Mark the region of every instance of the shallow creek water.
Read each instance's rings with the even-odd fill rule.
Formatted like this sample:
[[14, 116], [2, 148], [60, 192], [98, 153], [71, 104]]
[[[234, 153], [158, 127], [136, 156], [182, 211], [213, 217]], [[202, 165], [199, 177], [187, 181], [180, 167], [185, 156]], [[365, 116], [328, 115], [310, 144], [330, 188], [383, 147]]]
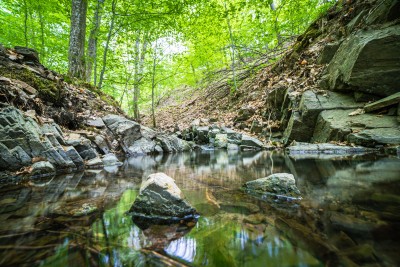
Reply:
[[[244, 266], [355, 266], [359, 265], [390, 266], [400, 266], [400, 159], [395, 157], [370, 156], [347, 158], [309, 158], [302, 156], [295, 158], [276, 152], [241, 152], [210, 151], [131, 158], [122, 166], [100, 170], [40, 179], [19, 185], [0, 185], [0, 266]], [[138, 227], [127, 213], [138, 193], [142, 178], [154, 172], [164, 172], [173, 178], [191, 203], [201, 215], [196, 224], [192, 223], [168, 226]], [[302, 193], [302, 200], [297, 202], [272, 199], [260, 199], [246, 194], [239, 189], [245, 182], [280, 172], [289, 172], [295, 176], [297, 185]]]

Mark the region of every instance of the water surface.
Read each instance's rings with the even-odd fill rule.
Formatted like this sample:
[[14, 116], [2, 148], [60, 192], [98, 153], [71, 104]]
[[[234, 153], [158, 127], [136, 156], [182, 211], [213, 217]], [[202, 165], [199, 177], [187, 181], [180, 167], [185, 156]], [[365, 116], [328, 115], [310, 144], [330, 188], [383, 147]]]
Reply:
[[[132, 158], [127, 160], [123, 166], [108, 169], [40, 179], [25, 184], [0, 186], [0, 266], [11, 266], [198, 266], [307, 266], [368, 265], [395, 266], [400, 264], [400, 258], [397, 254], [400, 248], [400, 160], [395, 157], [372, 156], [345, 158], [293, 158], [277, 152], [242, 152], [208, 151]], [[175, 179], [177, 184], [201, 215], [197, 223], [188, 225], [156, 226], [145, 229], [138, 227], [127, 213], [134, 201], [143, 177], [155, 172], [164, 172]], [[245, 194], [239, 189], [245, 182], [280, 172], [293, 173], [303, 198], [299, 203], [256, 198]]]

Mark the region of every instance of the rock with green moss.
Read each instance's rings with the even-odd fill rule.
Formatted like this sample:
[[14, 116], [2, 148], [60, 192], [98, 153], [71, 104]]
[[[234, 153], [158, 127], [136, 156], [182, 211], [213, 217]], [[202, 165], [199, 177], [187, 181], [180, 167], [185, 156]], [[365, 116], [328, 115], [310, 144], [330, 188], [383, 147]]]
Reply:
[[259, 195], [265, 195], [263, 194], [289, 197], [296, 197], [296, 198], [300, 196], [300, 192], [296, 185], [294, 176], [292, 174], [284, 173], [277, 173], [271, 175], [267, 177], [248, 182], [243, 185], [243, 189], [247, 192], [252, 193]]

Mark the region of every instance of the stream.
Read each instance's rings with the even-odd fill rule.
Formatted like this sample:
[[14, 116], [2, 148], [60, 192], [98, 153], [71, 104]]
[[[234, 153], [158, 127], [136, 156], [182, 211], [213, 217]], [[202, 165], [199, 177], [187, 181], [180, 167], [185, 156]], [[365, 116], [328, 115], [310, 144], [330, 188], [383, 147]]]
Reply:
[[[394, 156], [372, 155], [341, 158], [332, 156], [311, 158], [304, 155], [290, 157], [282, 152], [254, 151], [241, 152], [217, 150], [130, 158], [120, 167], [109, 167], [103, 170], [89, 170], [79, 173], [36, 179], [29, 182], [15, 185], [0, 185], [0, 266], [326, 266], [349, 265], [400, 266], [400, 159]], [[200, 214], [198, 221], [184, 224], [143, 228], [136, 226], [127, 212], [137, 196], [142, 178], [156, 172], [163, 172], [172, 177], [190, 202]], [[302, 194], [302, 200], [296, 201], [257, 198], [244, 193], [240, 188], [245, 182], [280, 172], [292, 173]]]

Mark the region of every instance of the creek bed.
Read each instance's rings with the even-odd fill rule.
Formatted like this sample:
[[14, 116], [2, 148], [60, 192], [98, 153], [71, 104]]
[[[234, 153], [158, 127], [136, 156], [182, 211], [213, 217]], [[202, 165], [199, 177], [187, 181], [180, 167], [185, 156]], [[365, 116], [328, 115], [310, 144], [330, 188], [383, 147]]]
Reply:
[[[1, 185], [0, 190], [0, 266], [238, 266], [304, 266], [369, 265], [400, 266], [400, 240], [400, 158], [374, 155], [324, 159], [292, 158], [280, 152], [228, 152], [222, 150], [129, 158], [122, 167], [114, 167], [99, 171], [92, 170], [81, 173], [37, 179], [26, 184], [14, 185]], [[166, 226], [138, 227], [127, 213], [137, 196], [142, 178], [154, 172], [163, 172], [173, 178], [191, 203], [201, 215], [196, 223]], [[280, 172], [292, 173], [302, 194], [302, 200], [293, 202], [270, 198], [263, 199], [248, 195], [239, 189], [246, 182]]]

